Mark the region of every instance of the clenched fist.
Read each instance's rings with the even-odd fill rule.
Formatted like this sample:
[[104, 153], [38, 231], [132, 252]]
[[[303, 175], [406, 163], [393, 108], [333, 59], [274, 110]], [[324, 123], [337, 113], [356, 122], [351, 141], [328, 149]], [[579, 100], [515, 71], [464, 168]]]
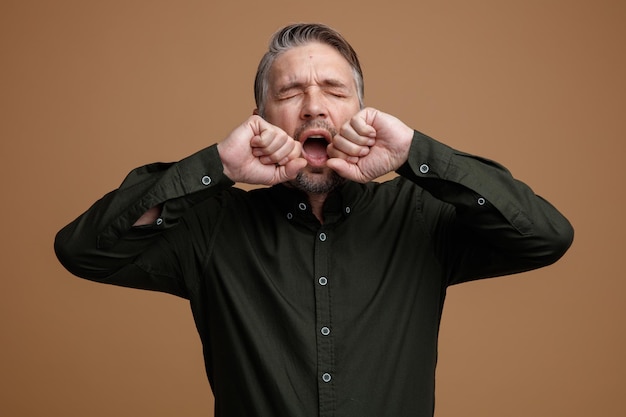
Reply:
[[269, 123], [255, 114], [230, 133], [228, 137], [217, 145], [219, 154], [224, 168], [224, 174], [233, 181], [249, 184], [272, 185], [294, 179], [299, 171], [306, 166], [307, 162], [301, 157], [302, 145], [291, 137], [280, 128]]
[[364, 108], [343, 125], [328, 147], [328, 153], [331, 158], [327, 161], [327, 165], [341, 176], [354, 181], [365, 183], [397, 169], [407, 160], [414, 130], [395, 117], [372, 108]]

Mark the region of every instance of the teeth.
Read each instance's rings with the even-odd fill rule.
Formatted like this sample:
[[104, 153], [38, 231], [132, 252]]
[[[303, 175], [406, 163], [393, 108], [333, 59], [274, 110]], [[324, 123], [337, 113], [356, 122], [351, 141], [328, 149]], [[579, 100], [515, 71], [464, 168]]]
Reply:
[[324, 139], [326, 138], [322, 135], [311, 135], [313, 136], [308, 136], [307, 139]]

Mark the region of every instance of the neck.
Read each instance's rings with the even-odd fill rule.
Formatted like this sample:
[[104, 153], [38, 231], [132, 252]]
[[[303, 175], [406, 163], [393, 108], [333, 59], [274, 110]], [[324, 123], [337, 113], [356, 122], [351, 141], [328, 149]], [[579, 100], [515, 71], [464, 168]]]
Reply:
[[328, 195], [329, 194], [307, 193], [308, 199], [311, 206], [312, 212], [319, 221], [323, 224], [324, 222], [323, 213], [323, 209], [324, 203]]

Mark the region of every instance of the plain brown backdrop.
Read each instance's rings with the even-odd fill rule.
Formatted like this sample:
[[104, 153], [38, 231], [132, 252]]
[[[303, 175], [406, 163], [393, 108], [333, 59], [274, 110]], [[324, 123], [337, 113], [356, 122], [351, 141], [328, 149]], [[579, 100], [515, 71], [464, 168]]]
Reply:
[[509, 416], [624, 417], [626, 366], [624, 239], [624, 124], [626, 104], [626, 7], [624, 1], [594, 0], [317, 1], [311, 2], [273, 0], [246, 2], [139, 0], [1, 0], [0, 5], [0, 173], [2, 179], [0, 313], [0, 414], [4, 416], [212, 416], [212, 399], [203, 368], [201, 348], [186, 301], [166, 295], [101, 285], [74, 278], [57, 263], [52, 248], [54, 234], [104, 193], [116, 187], [131, 168], [150, 162], [177, 160], [222, 138], [253, 111], [252, 78], [270, 35], [282, 25], [299, 21], [322, 21], [342, 31], [359, 52], [365, 72], [367, 104], [393, 114], [418, 129], [460, 149], [496, 159], [562, 210], [576, 227], [575, 245], [558, 264], [535, 272], [451, 287], [441, 329], [436, 416]]

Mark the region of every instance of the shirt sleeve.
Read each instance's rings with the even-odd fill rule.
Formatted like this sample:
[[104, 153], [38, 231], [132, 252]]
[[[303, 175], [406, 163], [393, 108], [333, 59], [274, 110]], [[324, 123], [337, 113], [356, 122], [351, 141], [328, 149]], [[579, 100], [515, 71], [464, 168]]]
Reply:
[[[144, 166], [131, 171], [119, 188], [107, 194], [76, 219], [59, 231], [56, 236], [54, 246], [58, 259], [69, 272], [82, 278], [119, 285], [167, 292], [182, 296], [186, 295], [182, 282], [173, 282], [151, 275], [133, 264], [133, 260], [154, 243], [164, 230], [176, 226], [180, 217], [188, 208], [230, 186], [234, 183], [223, 174], [223, 168], [216, 145], [212, 145], [176, 163], [156, 163]], [[152, 225], [133, 227], [137, 219], [149, 209], [156, 206], [162, 207], [160, 218]]]
[[536, 194], [525, 184], [515, 179], [507, 169], [493, 161], [458, 151], [416, 131], [414, 135], [407, 162], [398, 170], [399, 174], [419, 185], [433, 197], [424, 201], [424, 214], [428, 218], [438, 255], [448, 273], [449, 284], [525, 271], [548, 265], [556, 261], [567, 251], [573, 240], [573, 228], [567, 219], [548, 202]]

